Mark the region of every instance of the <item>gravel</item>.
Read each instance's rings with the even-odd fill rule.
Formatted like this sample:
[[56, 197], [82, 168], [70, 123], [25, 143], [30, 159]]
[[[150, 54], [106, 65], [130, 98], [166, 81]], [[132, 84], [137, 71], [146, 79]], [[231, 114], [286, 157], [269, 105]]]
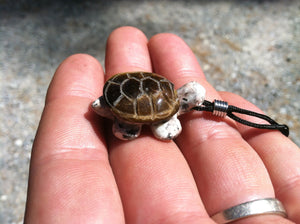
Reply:
[[300, 100], [300, 1], [168, 1], [164, 0], [156, 1], [45, 1], [21, 0], [17, 1], [1, 0], [0, 5], [0, 143], [1, 147], [0, 154], [0, 223], [22, 223], [26, 198], [27, 182], [31, 148], [43, 106], [47, 87], [56, 68], [63, 59], [74, 53], [87, 53], [93, 55], [103, 64], [106, 39], [112, 30], [123, 25], [130, 25], [140, 28], [148, 37], [161, 32], [172, 32], [183, 38], [196, 54], [209, 81], [219, 90], [230, 91], [241, 95], [258, 106], [280, 123], [289, 124], [291, 131], [290, 137], [300, 147]]

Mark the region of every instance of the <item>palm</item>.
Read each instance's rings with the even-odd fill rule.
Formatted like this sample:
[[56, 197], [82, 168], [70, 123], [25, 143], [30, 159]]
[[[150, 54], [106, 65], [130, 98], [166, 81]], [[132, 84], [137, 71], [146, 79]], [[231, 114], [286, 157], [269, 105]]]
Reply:
[[[30, 223], [112, 223], [160, 223], [215, 223], [208, 217], [219, 211], [251, 199], [276, 196], [283, 202], [291, 219], [300, 222], [300, 185], [294, 184], [299, 182], [300, 155], [299, 148], [279, 133], [274, 131], [253, 133], [250, 128], [237, 125], [229, 119], [220, 121], [196, 112], [182, 117], [183, 132], [175, 141], [167, 142], [157, 140], [145, 129], [140, 137], [132, 141], [119, 141], [111, 133], [110, 127], [90, 109], [91, 102], [101, 95], [105, 77], [100, 65], [94, 58], [86, 55], [74, 55], [62, 63], [56, 72], [48, 92], [45, 108], [34, 145], [31, 166], [28, 198], [25, 222]], [[134, 28], [124, 27], [113, 32], [108, 41], [106, 56], [106, 76], [129, 71], [154, 71], [165, 76], [174, 83], [177, 88], [190, 81], [197, 81], [204, 86], [210, 99], [222, 98], [236, 105], [242, 104], [257, 111], [254, 106], [239, 97], [229, 93], [218, 93], [207, 83], [194, 55], [181, 39], [171, 34], [160, 34], [148, 41], [142, 33]], [[279, 216], [267, 215], [248, 218], [242, 221], [251, 223], [258, 221], [290, 222]]]

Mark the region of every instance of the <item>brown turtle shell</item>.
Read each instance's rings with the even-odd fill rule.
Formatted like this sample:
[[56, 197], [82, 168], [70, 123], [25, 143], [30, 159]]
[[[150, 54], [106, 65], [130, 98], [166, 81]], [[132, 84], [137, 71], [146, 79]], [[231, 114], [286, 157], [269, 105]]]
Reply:
[[103, 92], [105, 100], [114, 115], [121, 120], [132, 123], [153, 123], [167, 120], [173, 116], [179, 109], [179, 102], [176, 91], [173, 84], [170, 81], [163, 77], [154, 73], [142, 72], [133, 72], [129, 73], [121, 73], [113, 76], [104, 84]]

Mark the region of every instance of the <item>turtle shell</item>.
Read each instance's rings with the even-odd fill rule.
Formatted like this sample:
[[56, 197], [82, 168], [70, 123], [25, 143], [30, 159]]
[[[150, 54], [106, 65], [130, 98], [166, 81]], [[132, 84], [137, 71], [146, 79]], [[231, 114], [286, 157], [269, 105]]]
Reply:
[[122, 73], [112, 76], [105, 84], [103, 90], [105, 100], [111, 109], [112, 113], [120, 120], [132, 123], [153, 123], [167, 120], [177, 112], [179, 108], [179, 102], [176, 91], [173, 84], [170, 81], [163, 77], [153, 73], [141, 72], [132, 72], [130, 73]]

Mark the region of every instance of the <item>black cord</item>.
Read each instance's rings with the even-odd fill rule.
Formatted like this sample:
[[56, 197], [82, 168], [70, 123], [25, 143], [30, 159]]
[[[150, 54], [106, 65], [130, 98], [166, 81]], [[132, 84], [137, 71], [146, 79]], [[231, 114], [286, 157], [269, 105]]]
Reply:
[[[213, 112], [213, 113], [218, 115], [219, 116], [224, 116], [226, 115], [236, 121], [245, 125], [250, 126], [255, 128], [264, 129], [279, 130], [283, 135], [288, 136], [289, 134], [289, 129], [287, 125], [283, 124], [279, 124], [275, 121], [269, 117], [263, 114], [258, 113], [244, 109], [235, 106], [229, 105], [227, 105], [227, 103], [223, 101], [216, 100], [212, 102], [205, 100], [201, 106], [192, 108], [193, 109], [198, 111], [202, 111]], [[246, 120], [239, 117], [232, 113], [237, 113], [244, 114], [262, 119], [268, 122], [270, 124], [260, 124], [251, 122]]]

